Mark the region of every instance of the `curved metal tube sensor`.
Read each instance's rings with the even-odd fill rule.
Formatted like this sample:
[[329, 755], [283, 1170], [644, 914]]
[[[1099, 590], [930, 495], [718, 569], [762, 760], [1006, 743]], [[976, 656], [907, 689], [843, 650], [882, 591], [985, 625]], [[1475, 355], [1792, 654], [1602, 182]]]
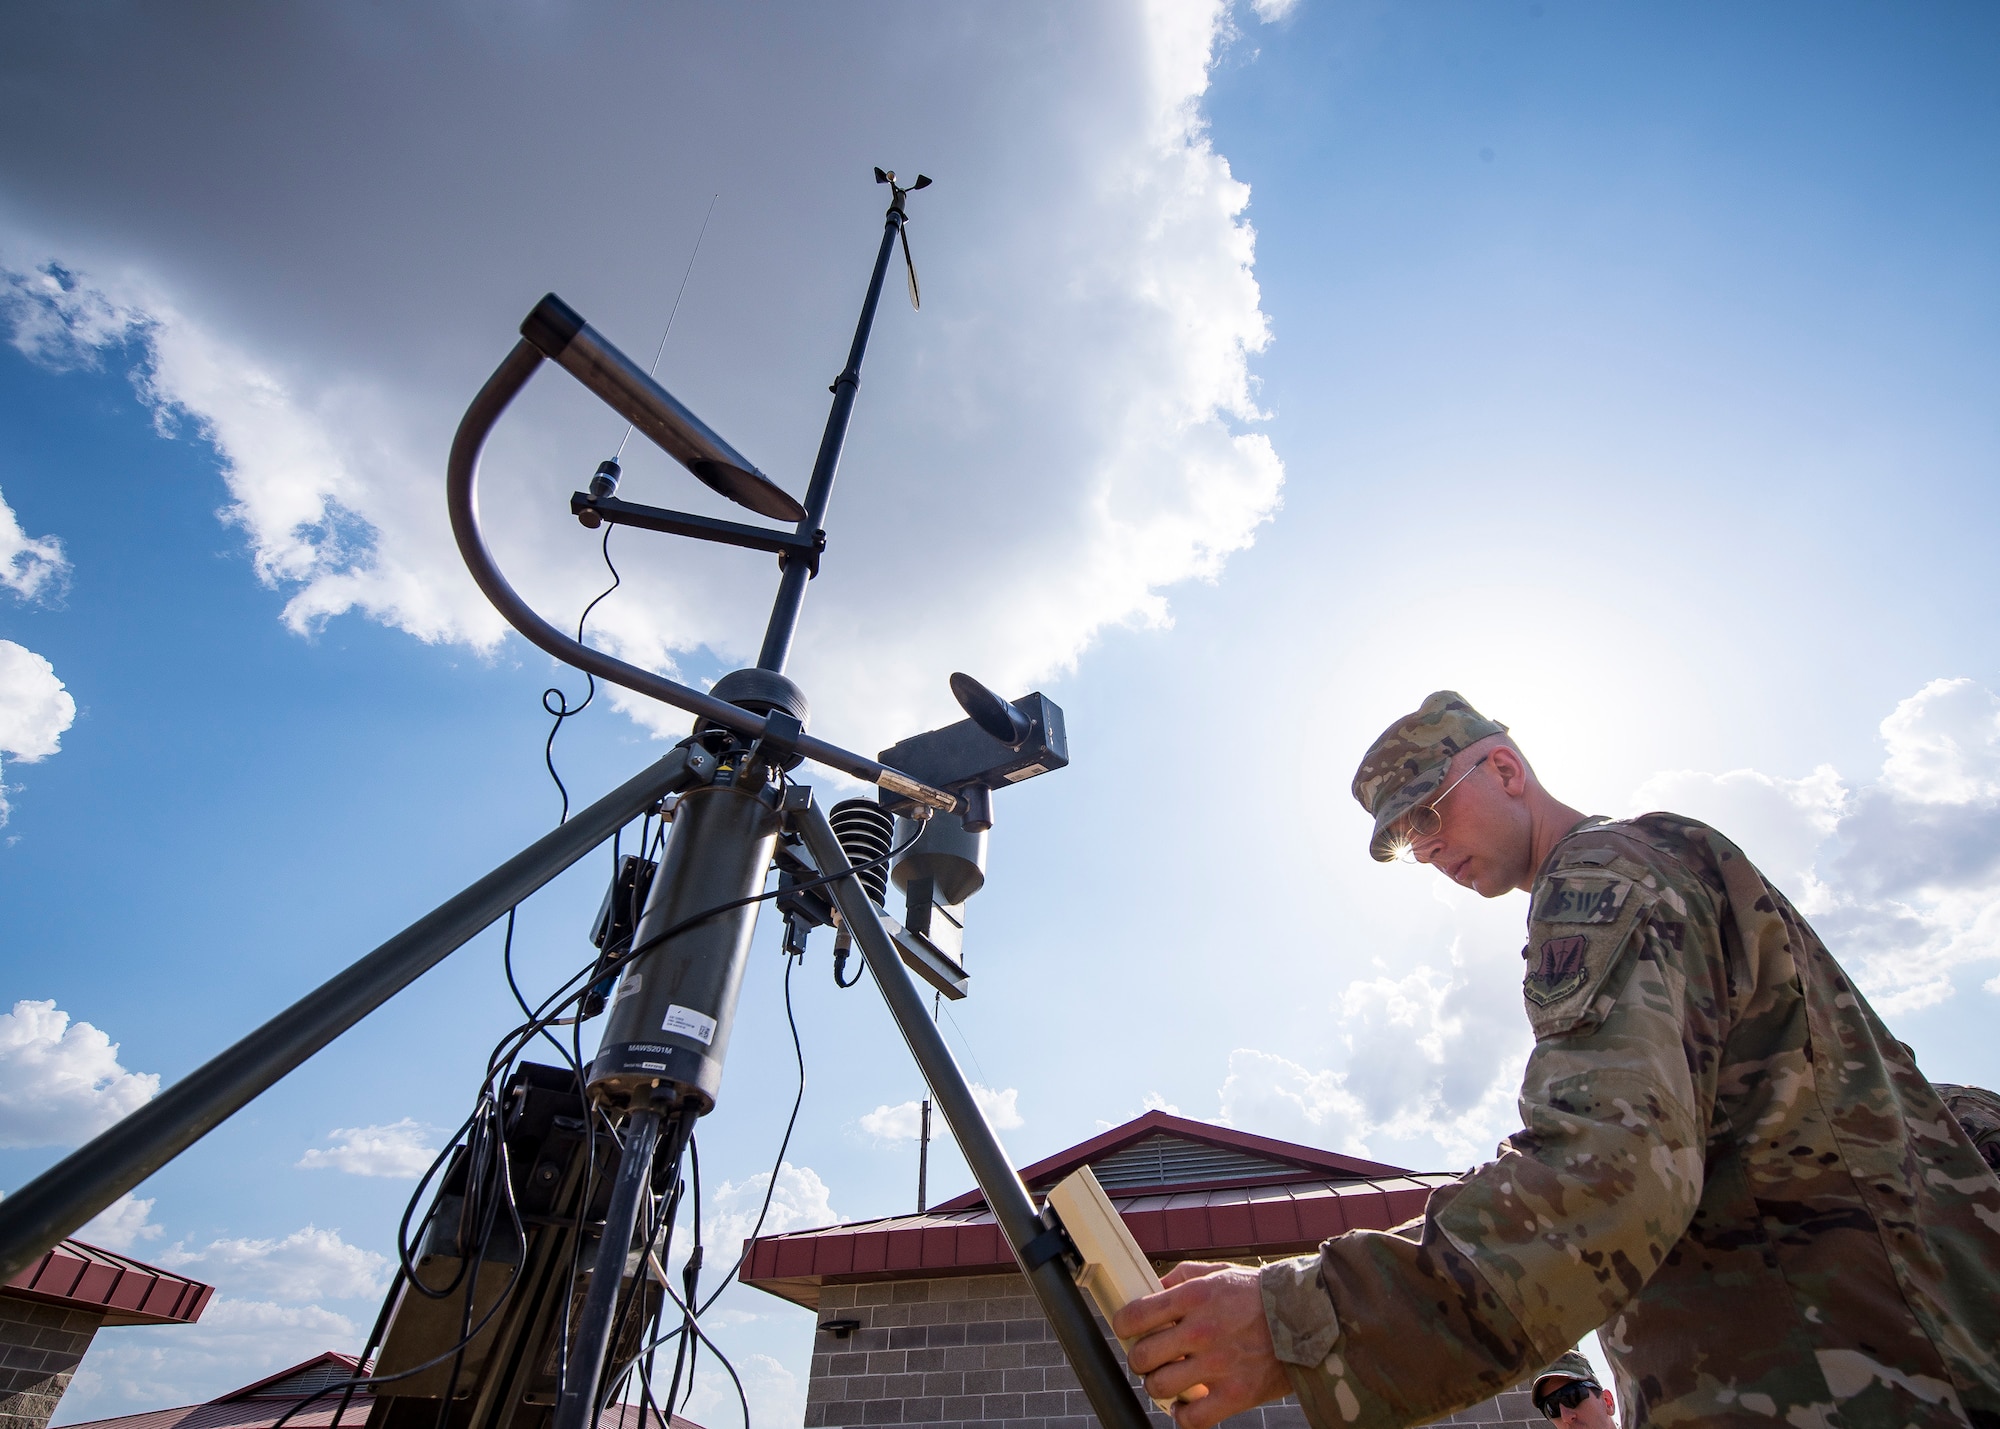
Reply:
[[523, 338], [494, 372], [465, 412], [452, 443], [447, 470], [447, 498], [452, 530], [462, 558], [482, 592], [514, 629], [538, 647], [571, 666], [754, 738], [765, 737], [809, 759], [942, 811], [957, 811], [960, 800], [876, 761], [812, 737], [769, 727], [765, 717], [625, 662], [573, 639], [546, 621], [520, 597], [497, 566], [483, 540], [479, 523], [477, 492], [478, 461], [486, 439], [504, 411], [545, 359], [539, 347]]

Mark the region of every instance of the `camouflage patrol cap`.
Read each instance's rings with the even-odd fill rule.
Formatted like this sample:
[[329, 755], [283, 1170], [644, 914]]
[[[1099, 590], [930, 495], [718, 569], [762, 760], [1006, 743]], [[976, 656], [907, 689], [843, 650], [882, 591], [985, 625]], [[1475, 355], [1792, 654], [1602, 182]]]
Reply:
[[1541, 1395], [1545, 1382], [1558, 1379], [1571, 1380], [1587, 1380], [1598, 1384], [1597, 1372], [1588, 1359], [1578, 1351], [1573, 1350], [1562, 1355], [1535, 1377], [1531, 1387], [1531, 1394], [1537, 1398]]
[[1455, 691], [1433, 692], [1415, 712], [1394, 722], [1368, 749], [1353, 780], [1352, 794], [1375, 821], [1369, 851], [1379, 861], [1392, 861], [1396, 852], [1388, 836], [1389, 826], [1438, 788], [1452, 757], [1476, 741], [1506, 731], [1506, 726], [1482, 716]]

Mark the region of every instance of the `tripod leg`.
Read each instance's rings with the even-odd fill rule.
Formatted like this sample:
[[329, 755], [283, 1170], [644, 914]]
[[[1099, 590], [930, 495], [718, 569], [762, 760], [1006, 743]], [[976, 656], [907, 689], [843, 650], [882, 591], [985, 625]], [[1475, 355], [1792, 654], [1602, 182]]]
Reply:
[[591, 1429], [603, 1366], [609, 1350], [611, 1330], [643, 1193], [649, 1179], [661, 1130], [662, 1114], [648, 1107], [629, 1113], [623, 1128], [623, 1150], [593, 1268], [569, 1354], [563, 1388], [554, 1419], [554, 1429]]
[[688, 788], [713, 770], [713, 756], [683, 745], [435, 909], [0, 1202], [0, 1281], [12, 1276], [196, 1141], [605, 840], [664, 794]]
[[[973, 1096], [858, 878], [850, 874], [828, 886], [945, 1118], [1099, 1420], [1106, 1429], [1148, 1429], [1147, 1415], [1061, 1258], [1030, 1248], [1047, 1230]], [[835, 834], [816, 803], [792, 811], [814, 861], [823, 873], [848, 866]]]

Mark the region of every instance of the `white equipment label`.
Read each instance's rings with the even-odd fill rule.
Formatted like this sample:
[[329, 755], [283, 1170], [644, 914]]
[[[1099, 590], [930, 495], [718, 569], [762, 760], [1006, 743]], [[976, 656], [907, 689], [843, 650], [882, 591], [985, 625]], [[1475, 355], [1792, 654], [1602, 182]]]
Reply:
[[663, 1022], [663, 1030], [689, 1037], [700, 1042], [705, 1046], [711, 1044], [717, 1025], [715, 1020], [695, 1010], [677, 1004], [669, 1006]]

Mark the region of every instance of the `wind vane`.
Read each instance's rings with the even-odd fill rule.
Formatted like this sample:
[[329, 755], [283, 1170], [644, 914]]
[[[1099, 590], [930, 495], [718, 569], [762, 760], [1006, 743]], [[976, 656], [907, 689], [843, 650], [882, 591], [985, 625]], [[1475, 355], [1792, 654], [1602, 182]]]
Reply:
[[920, 310], [920, 290], [907, 235], [905, 199], [909, 193], [928, 187], [934, 181], [920, 173], [912, 185], [904, 187], [897, 184], [895, 171], [875, 167], [874, 172], [877, 183], [888, 183], [892, 189], [891, 211], [903, 217], [905, 222], [899, 225], [907, 272], [909, 295], [914, 310]]

